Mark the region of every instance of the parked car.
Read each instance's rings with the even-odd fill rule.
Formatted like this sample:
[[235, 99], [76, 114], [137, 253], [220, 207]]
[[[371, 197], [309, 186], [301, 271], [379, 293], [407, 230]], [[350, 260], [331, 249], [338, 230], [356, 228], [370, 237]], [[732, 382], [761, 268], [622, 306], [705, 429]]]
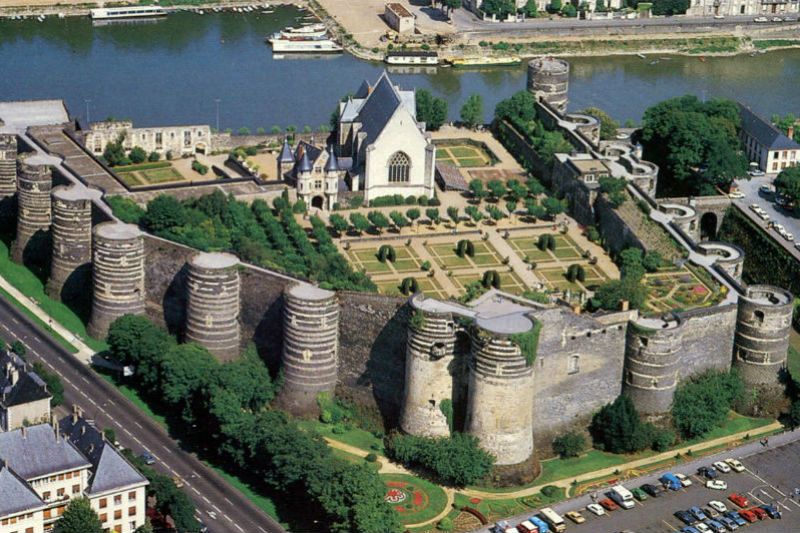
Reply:
[[693, 526], [701, 533], [710, 533], [711, 529], [705, 524], [701, 522], [699, 522]]
[[770, 518], [775, 519], [781, 519], [782, 515], [780, 511], [776, 506], [769, 504], [764, 504], [759, 507], [766, 512]]
[[715, 469], [722, 473], [728, 473], [732, 472], [730, 467], [726, 462], [722, 461], [718, 461], [713, 464], [713, 465]]
[[737, 523], [727, 516], [723, 515], [716, 519], [721, 523], [730, 531], [734, 531], [739, 527]]
[[707, 489], [718, 490], [727, 490], [728, 486], [726, 481], [718, 479], [708, 480], [705, 485]]
[[680, 482], [683, 487], [687, 487], [692, 485], [692, 481], [687, 476], [683, 474], [678, 473], [674, 475]]
[[800, 250], [800, 241], [795, 241], [794, 245], [796, 249]]
[[650, 496], [655, 498], [659, 497], [663, 495], [664, 491], [663, 487], [651, 484], [643, 484], [640, 488], [646, 493]]
[[641, 502], [648, 499], [648, 496], [646, 492], [641, 488], [635, 488], [631, 489], [631, 491], [632, 495], [633, 493], [635, 499]]
[[774, 17], [770, 20], [772, 20], [772, 22], [783, 22], [783, 18], [781, 17]]
[[748, 174], [752, 177], [761, 177], [765, 175], [765, 172], [757, 168], [755, 168], [748, 171]]
[[738, 511], [738, 514], [745, 520], [750, 523], [753, 523], [758, 521], [758, 517], [752, 512], [751, 511], [746, 509], [741, 509], [743, 510]]
[[728, 510], [726, 506], [723, 502], [717, 500], [713, 500], [709, 502], [709, 507], [710, 507], [720, 513], [726, 513]]
[[149, 452], [145, 450], [140, 456], [144, 463], [148, 465], [153, 465], [156, 461], [155, 457]]
[[749, 510], [758, 517], [759, 520], [763, 520], [768, 518], [769, 516], [767, 512], [763, 509], [759, 507], [753, 507], [749, 509]]
[[735, 511], [729, 511], [729, 512], [725, 514], [725, 516], [741, 527], [742, 526], [746, 525], [747, 522]]
[[733, 191], [728, 193], [728, 197], [732, 199], [742, 199], [746, 197], [746, 196], [743, 192], [736, 190], [738, 191]]
[[683, 510], [679, 510], [674, 513], [674, 516], [686, 524], [690, 526], [694, 524], [697, 520], [692, 514], [687, 511]]
[[682, 485], [679, 479], [671, 472], [667, 472], [660, 477], [659, 480], [665, 487], [671, 490], [678, 490], [682, 488]]
[[715, 533], [726, 533], [726, 528], [719, 521], [711, 519], [705, 522], [705, 526], [706, 525]]
[[743, 472], [745, 469], [744, 465], [739, 461], [737, 459], [729, 458], [724, 461], [732, 468], [730, 469], [734, 470], [736, 472]]
[[692, 507], [688, 509], [689, 514], [690, 513], [698, 520], [705, 520], [708, 518], [704, 512], [699, 507], [695, 506]]
[[613, 511], [618, 509], [619, 508], [616, 503], [612, 500], [608, 498], [604, 498], [606, 499], [603, 499], [598, 502], [605, 510], [609, 511]]
[[565, 513], [565, 516], [577, 524], [585, 523], [586, 519], [577, 511], [570, 511]]
[[731, 493], [728, 498], [728, 499], [741, 508], [745, 508], [749, 506], [748, 500], [743, 496], [737, 493]]
[[718, 477], [717, 472], [714, 467], [710, 466], [703, 466], [697, 469], [698, 474], [703, 477], [707, 479], [714, 479]]
[[692, 526], [684, 526], [680, 531], [680, 533], [699, 533], [697, 529]]
[[587, 505], [586, 509], [590, 512], [597, 516], [601, 516], [606, 514], [604, 508], [600, 505], [596, 503], [592, 503], [592, 504]]
[[710, 518], [714, 518], [719, 517], [720, 513], [714, 509], [710, 507], [705, 507], [701, 509], [703, 510], [703, 512]]
[[755, 23], [766, 23], [770, 21], [766, 17], [760, 16], [762, 17], [756, 17], [753, 19]]
[[767, 196], [772, 195], [775, 191], [774, 187], [773, 186], [768, 184], [764, 184], [759, 187], [759, 193], [760, 193]]

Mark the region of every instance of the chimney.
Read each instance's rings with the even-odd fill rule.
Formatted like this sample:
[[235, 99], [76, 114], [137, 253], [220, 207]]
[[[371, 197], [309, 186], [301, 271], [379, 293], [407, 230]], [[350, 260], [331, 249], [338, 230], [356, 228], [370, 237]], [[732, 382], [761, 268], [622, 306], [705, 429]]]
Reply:
[[15, 386], [19, 379], [19, 372], [17, 368], [12, 365], [9, 370], [8, 378], [12, 387]]
[[789, 137], [791, 139], [795, 138], [794, 137], [794, 126], [793, 124], [789, 126], [787, 130], [787, 137]]
[[620, 304], [622, 312], [623, 311], [628, 311], [629, 309], [629, 301], [627, 300], [621, 300]]

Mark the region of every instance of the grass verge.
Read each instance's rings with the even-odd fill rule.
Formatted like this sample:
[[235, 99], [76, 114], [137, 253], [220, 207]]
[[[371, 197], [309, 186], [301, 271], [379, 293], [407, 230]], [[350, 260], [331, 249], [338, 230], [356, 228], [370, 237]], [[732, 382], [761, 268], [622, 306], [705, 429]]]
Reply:
[[[424, 522], [433, 518], [445, 509], [447, 502], [447, 496], [441, 488], [430, 482], [414, 476], [403, 474], [380, 474], [381, 479], [386, 483], [391, 482], [405, 483], [409, 490], [405, 491], [407, 496], [405, 501], [393, 505], [397, 510], [402, 524], [412, 524]], [[425, 494], [419, 496], [423, 502], [426, 495], [428, 500], [426, 507], [419, 506], [416, 500], [418, 492]]]
[[[237, 490], [241, 493], [254, 504], [268, 515], [276, 520], [280, 521], [275, 504], [272, 499], [260, 494], [248, 484], [237, 477], [217, 467], [210, 463], [203, 461], [206, 466], [218, 474]], [[288, 527], [288, 524], [282, 523], [283, 527]]]
[[[53, 339], [70, 353], [77, 353], [78, 349], [57, 333], [54, 331], [50, 330], [49, 325], [43, 322], [42, 320], [4, 289], [0, 288], [0, 294], [16, 307], [24, 314], [50, 335]], [[10, 343], [16, 339], [5, 339]]]
[[382, 438], [379, 438], [367, 431], [356, 427], [347, 426], [340, 424], [327, 424], [314, 420], [297, 420], [298, 426], [306, 430], [311, 430], [315, 431], [321, 435], [350, 445], [365, 451], [385, 455]]

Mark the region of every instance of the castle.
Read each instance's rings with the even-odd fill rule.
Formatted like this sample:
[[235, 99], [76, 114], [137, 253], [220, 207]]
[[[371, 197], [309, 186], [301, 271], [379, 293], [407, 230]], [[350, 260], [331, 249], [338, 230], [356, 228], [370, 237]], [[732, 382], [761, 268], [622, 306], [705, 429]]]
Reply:
[[[501, 466], [524, 465], [566, 430], [585, 427], [595, 410], [625, 392], [642, 413], [655, 416], [668, 412], [679, 381], [708, 369], [738, 368], [749, 390], [767, 394], [779, 389], [779, 371], [785, 366], [794, 297], [782, 288], [741, 284], [743, 251], [733, 245], [701, 239], [704, 227], [715, 229], [727, 205], [715, 198], [654, 200], [658, 167], [641, 159], [640, 149], [626, 141], [600, 141], [598, 120], [586, 115], [567, 113], [569, 64], [547, 57], [530, 62], [528, 88], [536, 97], [537, 116], [551, 127], [560, 129], [575, 149], [569, 154], [559, 154], [549, 174], [551, 187], [567, 199], [576, 219], [596, 223], [614, 247], [637, 245], [636, 234], [610, 213], [596, 185], [600, 174], [624, 178], [632, 195], [653, 207], [651, 215], [687, 252], [688, 258], [726, 288], [726, 298], [716, 306], [647, 318], [623, 305], [616, 312], [583, 313], [564, 303], [540, 304], [492, 290], [468, 305], [415, 295], [408, 300], [382, 295], [324, 290], [289, 276], [247, 265], [226, 254], [207, 254], [151, 236], [96, 212], [97, 192], [79, 183], [53, 188], [50, 168], [41, 155], [17, 157], [16, 135], [0, 133], [0, 192], [7, 197], [16, 192], [19, 204], [15, 257], [23, 258], [34, 234], [52, 233], [53, 278], [47, 288], [54, 297], [80, 269], [92, 269], [92, 309], [89, 332], [101, 338], [115, 318], [127, 313], [145, 314], [225, 360], [235, 358], [244, 343], [254, 340], [266, 357], [279, 353], [285, 381], [277, 402], [298, 416], [316, 412], [319, 392], [342, 394], [359, 403], [377, 408], [385, 419], [413, 435], [442, 436], [454, 429], [475, 435]], [[300, 158], [330, 163], [330, 155], [299, 146]], [[523, 152], [531, 149], [510, 128], [508, 140]]]

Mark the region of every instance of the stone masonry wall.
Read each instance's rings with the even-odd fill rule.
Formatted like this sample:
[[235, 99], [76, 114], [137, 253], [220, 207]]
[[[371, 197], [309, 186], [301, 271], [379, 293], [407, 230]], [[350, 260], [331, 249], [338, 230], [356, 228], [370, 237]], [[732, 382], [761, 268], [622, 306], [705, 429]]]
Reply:
[[731, 368], [737, 309], [736, 304], [692, 311], [678, 314], [685, 323], [683, 330], [683, 343], [680, 351], [681, 361], [680, 366], [682, 379], [709, 369], [726, 370]]
[[609, 202], [603, 195], [599, 195], [594, 205], [598, 228], [612, 252], [617, 253], [628, 247], [636, 247], [641, 249], [645, 249], [644, 245], [625, 222], [613, 208]]

